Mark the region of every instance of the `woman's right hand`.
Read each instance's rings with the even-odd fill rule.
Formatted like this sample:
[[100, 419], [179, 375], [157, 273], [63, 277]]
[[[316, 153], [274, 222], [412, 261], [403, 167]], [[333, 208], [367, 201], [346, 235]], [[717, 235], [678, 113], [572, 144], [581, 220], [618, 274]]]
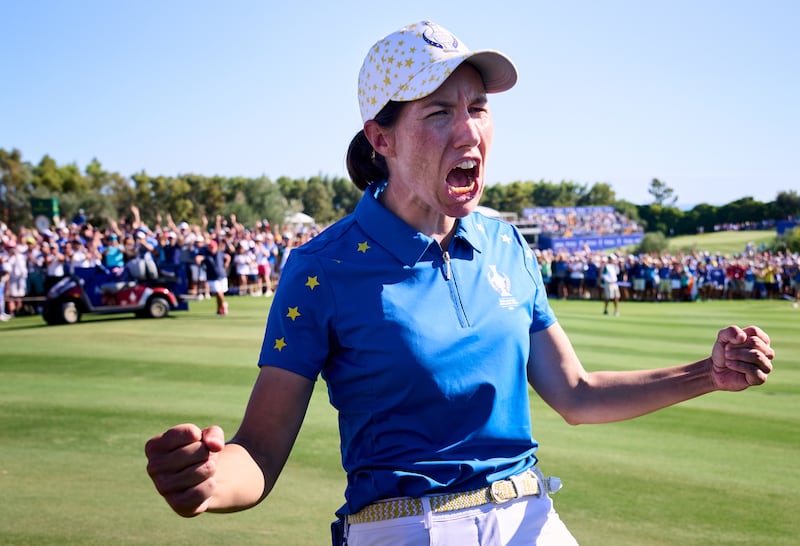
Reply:
[[150, 439], [145, 446], [145, 453], [148, 460], [147, 471], [157, 490], [176, 513], [184, 517], [193, 517], [206, 511], [216, 489], [216, 472], [218, 455], [225, 446], [223, 430], [218, 425], [202, 429], [192, 424], [181, 424], [173, 427], [161, 434]]

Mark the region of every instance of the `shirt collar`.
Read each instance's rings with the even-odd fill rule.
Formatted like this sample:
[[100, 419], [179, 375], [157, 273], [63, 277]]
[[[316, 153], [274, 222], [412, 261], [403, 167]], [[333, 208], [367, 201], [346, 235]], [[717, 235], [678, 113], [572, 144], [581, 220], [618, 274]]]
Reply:
[[[419, 262], [427, 250], [433, 245], [439, 246], [434, 239], [415, 230], [386, 208], [376, 199], [385, 186], [385, 182], [371, 184], [365, 191], [354, 212], [355, 219], [361, 228], [375, 241], [404, 264], [408, 266], [412, 266]], [[476, 221], [475, 212], [458, 221], [454, 242], [461, 241], [471, 246], [477, 251], [481, 251], [480, 241], [484, 238], [481, 229]]]

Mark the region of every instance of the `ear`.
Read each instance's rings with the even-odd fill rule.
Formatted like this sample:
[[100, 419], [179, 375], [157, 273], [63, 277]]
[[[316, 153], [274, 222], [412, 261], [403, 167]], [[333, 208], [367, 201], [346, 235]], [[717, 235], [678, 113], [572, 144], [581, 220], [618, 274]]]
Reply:
[[369, 120], [364, 125], [364, 132], [367, 139], [377, 153], [385, 157], [390, 157], [393, 153], [394, 143], [392, 129], [381, 127], [375, 120]]

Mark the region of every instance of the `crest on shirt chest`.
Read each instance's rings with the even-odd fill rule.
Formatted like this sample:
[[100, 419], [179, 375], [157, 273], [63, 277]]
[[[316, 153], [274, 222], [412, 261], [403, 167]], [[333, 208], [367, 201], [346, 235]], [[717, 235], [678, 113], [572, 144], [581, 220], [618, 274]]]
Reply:
[[498, 270], [496, 265], [489, 265], [489, 272], [487, 276], [489, 284], [499, 295], [499, 307], [511, 309], [518, 306], [518, 302], [511, 292], [511, 281], [508, 275]]

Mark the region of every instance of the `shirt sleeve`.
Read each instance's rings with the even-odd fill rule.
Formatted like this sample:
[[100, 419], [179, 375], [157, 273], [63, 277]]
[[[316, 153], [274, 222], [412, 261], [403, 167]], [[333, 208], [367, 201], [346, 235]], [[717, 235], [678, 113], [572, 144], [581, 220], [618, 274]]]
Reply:
[[534, 284], [533, 307], [531, 325], [529, 331], [531, 334], [546, 329], [557, 321], [555, 314], [549, 304], [546, 288], [542, 279], [541, 270], [534, 254], [528, 245], [527, 242], [518, 230], [514, 228], [518, 244], [522, 247], [523, 256], [525, 267], [532, 279]]
[[282, 368], [315, 380], [326, 363], [330, 350], [332, 315], [334, 308], [331, 287], [319, 261], [314, 257], [296, 250], [291, 253], [282, 274], [269, 314], [258, 362], [258, 366], [272, 366]]

